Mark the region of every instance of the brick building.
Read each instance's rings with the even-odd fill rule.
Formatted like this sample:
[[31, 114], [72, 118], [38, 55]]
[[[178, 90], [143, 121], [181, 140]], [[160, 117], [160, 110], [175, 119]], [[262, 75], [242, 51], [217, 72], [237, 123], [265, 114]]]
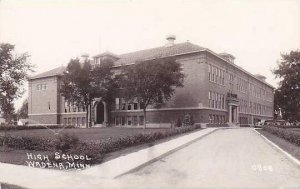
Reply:
[[[165, 46], [118, 55], [108, 52], [97, 55], [91, 60], [94, 64], [101, 64], [101, 60], [108, 57], [114, 60], [114, 70], [117, 74], [122, 66], [129, 65], [139, 60], [151, 59], [161, 57], [175, 57], [177, 61], [181, 63], [183, 71], [186, 76], [183, 88], [177, 88], [174, 97], [159, 109], [152, 107], [147, 108], [147, 121], [149, 125], [155, 127], [169, 126], [175, 123], [179, 118], [183, 120], [191, 117], [195, 123], [208, 124], [206, 123], [231, 125], [238, 124], [245, 124], [250, 125], [262, 119], [273, 119], [273, 114], [274, 104], [273, 87], [267, 83], [264, 76], [258, 75], [253, 75], [237, 65], [234, 61], [234, 56], [227, 53], [222, 53], [218, 54], [210, 50], [188, 42], [174, 44], [175, 36], [168, 36], [166, 45]], [[68, 102], [59, 94], [60, 80], [65, 67], [59, 67], [57, 68], [30, 78], [29, 81], [29, 118], [33, 120], [37, 123], [48, 124], [73, 124], [79, 126], [85, 125], [85, 109], [81, 107], [77, 107]], [[138, 103], [127, 103], [120, 95], [115, 101], [113, 107], [108, 108], [106, 103], [100, 99], [95, 99], [91, 108], [93, 124], [105, 125], [105, 123], [118, 126], [132, 126], [134, 127], [142, 125], [144, 117]]]

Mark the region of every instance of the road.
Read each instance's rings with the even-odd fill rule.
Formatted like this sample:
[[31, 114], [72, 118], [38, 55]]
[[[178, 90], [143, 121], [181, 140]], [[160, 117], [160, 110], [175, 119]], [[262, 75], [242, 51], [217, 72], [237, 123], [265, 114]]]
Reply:
[[251, 128], [225, 129], [219, 130], [186, 147], [147, 166], [131, 174], [125, 175], [118, 179], [120, 186], [130, 186], [130, 188], [300, 188], [300, 167], [292, 162], [283, 154], [268, 143]]

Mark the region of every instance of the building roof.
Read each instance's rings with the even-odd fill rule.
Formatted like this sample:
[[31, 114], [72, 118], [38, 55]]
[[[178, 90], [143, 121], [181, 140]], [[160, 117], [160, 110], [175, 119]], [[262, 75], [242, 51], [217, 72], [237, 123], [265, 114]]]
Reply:
[[140, 60], [144, 60], [156, 58], [172, 56], [182, 54], [194, 52], [202, 50], [205, 50], [205, 48], [193, 44], [189, 42], [183, 42], [185, 43], [181, 43], [175, 44], [171, 46], [165, 46], [154, 48], [128, 53], [119, 55], [120, 59], [115, 62], [115, 66], [121, 65], [124, 64], [128, 64], [133, 63]]
[[[270, 87], [274, 88], [274, 87], [264, 81], [261, 80], [256, 77], [252, 74], [235, 64], [230, 63], [227, 59], [225, 59], [220, 55], [225, 54], [225, 53], [222, 53], [218, 54], [206, 48], [193, 44], [189, 42], [186, 42], [182, 43], [178, 43], [171, 46], [164, 46], [148, 49], [133, 52], [117, 55], [113, 53], [107, 52], [94, 56], [92, 57], [97, 57], [105, 55], [113, 55], [113, 56], [118, 58], [119, 59], [114, 62], [114, 66], [118, 66], [135, 63], [136, 61], [147, 60], [157, 58], [166, 57], [191, 53], [203, 51], [206, 51], [216, 56], [225, 61], [249, 75]], [[29, 79], [33, 79], [62, 75], [66, 68], [66, 67], [62, 66], [57, 68], [56, 68], [29, 78]], [[233, 55], [226, 53], [231, 56]]]
[[48, 71], [42, 73], [28, 78], [31, 80], [34, 79], [49, 77], [53, 76], [62, 75], [63, 73], [66, 69], [66, 67], [65, 66], [61, 66], [59, 67], [58, 67]]
[[[101, 56], [104, 55], [113, 55], [119, 58], [118, 60], [114, 62], [115, 67], [116, 66], [133, 63], [140, 60], [145, 60], [155, 58], [171, 56], [193, 52], [201, 50], [204, 50], [205, 48], [193, 44], [189, 42], [184, 42], [186, 43], [181, 43], [175, 44], [172, 46], [165, 47], [167, 46], [165, 46], [154, 48], [123, 54], [119, 55], [116, 55], [112, 53], [107, 52], [94, 56], [95, 57]], [[30, 80], [40, 78], [49, 77], [58, 75], [62, 75], [66, 68], [67, 67], [61, 66], [59, 67], [51, 70], [34, 76], [29, 78]]]

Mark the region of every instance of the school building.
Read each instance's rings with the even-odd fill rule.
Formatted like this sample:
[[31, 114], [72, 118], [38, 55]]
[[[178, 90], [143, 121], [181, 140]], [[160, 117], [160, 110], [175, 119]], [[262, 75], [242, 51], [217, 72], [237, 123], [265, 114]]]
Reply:
[[[114, 69], [116, 73], [124, 66], [133, 65], [136, 61], [147, 60], [160, 57], [174, 57], [176, 61], [180, 62], [184, 73], [186, 75], [183, 88], [177, 88], [173, 97], [160, 108], [150, 107], [147, 108], [147, 122], [150, 127], [168, 127], [175, 124], [177, 120], [193, 119], [193, 122], [197, 124], [218, 124], [231, 126], [236, 125], [252, 125], [256, 122], [263, 119], [273, 119], [274, 101], [273, 87], [265, 81], [265, 77], [261, 75], [254, 75], [245, 70], [235, 62], [235, 57], [228, 53], [217, 53], [209, 49], [188, 42], [180, 43], [175, 43], [176, 36], [171, 35], [167, 37], [167, 43], [160, 47], [122, 54], [116, 54], [109, 52], [102, 53], [93, 57], [91, 60], [93, 64], [101, 64], [102, 60], [106, 58], [111, 58], [114, 62]], [[59, 92], [61, 84], [61, 77], [66, 68], [62, 66], [29, 78], [29, 119], [33, 120], [35, 124], [53, 124], [82, 126], [86, 125], [86, 111], [84, 107], [78, 107], [70, 102], [65, 101], [63, 96]], [[95, 99], [91, 107], [92, 113], [91, 118], [93, 125], [104, 126], [108, 124], [112, 126], [129, 127], [137, 127], [142, 126], [144, 118], [142, 110], [137, 102], [127, 102], [120, 95], [115, 101], [112, 107], [108, 107], [107, 103], [100, 98]]]

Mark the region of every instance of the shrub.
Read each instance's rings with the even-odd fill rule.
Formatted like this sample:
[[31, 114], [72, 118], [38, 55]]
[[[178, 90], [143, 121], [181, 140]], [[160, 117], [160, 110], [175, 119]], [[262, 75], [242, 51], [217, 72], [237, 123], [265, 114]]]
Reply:
[[78, 145], [79, 141], [79, 138], [73, 135], [70, 135], [66, 133], [65, 133], [61, 135], [58, 135], [54, 142], [55, 149], [63, 153], [67, 152], [68, 151], [73, 148], [74, 148], [74, 146]]
[[176, 127], [181, 127], [182, 126], [182, 122], [180, 118], [178, 118], [176, 122]]
[[25, 126], [9, 125], [0, 125], [0, 130], [23, 130], [40, 129], [49, 129], [66, 128], [75, 128], [75, 126], [73, 125], [64, 126], [58, 125], [41, 125], [29, 126]]
[[288, 129], [281, 128], [273, 126], [264, 126], [263, 129], [264, 130], [279, 137], [284, 139], [290, 142], [299, 146], [300, 146], [300, 132], [298, 132]]
[[[6, 136], [5, 140], [7, 146], [12, 148], [19, 149], [34, 150], [58, 152], [66, 154], [86, 155], [93, 160], [86, 162], [86, 160], [76, 160], [76, 163], [90, 163], [92, 164], [101, 163], [105, 154], [129, 147], [141, 144], [151, 143], [157, 140], [176, 135], [192, 131], [201, 128], [200, 125], [193, 125], [195, 126], [180, 127], [162, 131], [158, 131], [150, 133], [140, 133], [136, 135], [129, 136], [118, 138], [109, 138], [105, 140], [89, 142], [84, 142], [80, 141], [77, 137], [73, 135], [63, 134], [58, 136], [55, 140], [35, 138], [24, 137]], [[61, 159], [55, 161], [54, 154], [49, 157], [51, 161], [60, 162], [66, 161]], [[2, 144], [4, 137], [0, 137], [0, 144]]]
[[24, 137], [16, 136], [6, 135], [1, 137], [0, 138], [0, 142], [1, 146], [11, 148], [23, 150], [33, 150], [46, 151], [53, 150], [53, 141], [49, 139], [44, 139], [32, 137]]

